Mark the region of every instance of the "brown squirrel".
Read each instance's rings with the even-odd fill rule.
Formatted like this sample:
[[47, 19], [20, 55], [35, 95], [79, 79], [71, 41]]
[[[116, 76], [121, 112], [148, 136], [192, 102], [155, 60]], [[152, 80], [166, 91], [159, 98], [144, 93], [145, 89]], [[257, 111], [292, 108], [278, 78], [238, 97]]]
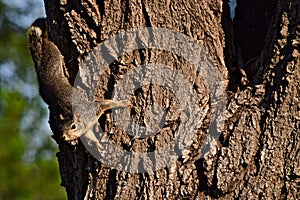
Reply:
[[[102, 114], [107, 110], [119, 107], [125, 107], [130, 105], [129, 101], [120, 101], [105, 99], [93, 102], [87, 101], [89, 100], [79, 102], [84, 105], [78, 107], [78, 110], [72, 111], [72, 104], [74, 110], [74, 106], [72, 103], [73, 92], [79, 93], [78, 94], [82, 100], [83, 96], [73, 88], [68, 79], [65, 72], [65, 65], [64, 58], [58, 48], [48, 37], [48, 26], [45, 18], [39, 18], [33, 23], [28, 32], [29, 41], [31, 54], [33, 59], [38, 79], [39, 87], [39, 91], [42, 98], [49, 106], [50, 110], [50, 120], [57, 122], [56, 125], [51, 127], [53, 129], [61, 133], [61, 137], [68, 141], [77, 139], [78, 138], [85, 133], [95, 125]], [[90, 108], [95, 109], [94, 113], [88, 113]]]

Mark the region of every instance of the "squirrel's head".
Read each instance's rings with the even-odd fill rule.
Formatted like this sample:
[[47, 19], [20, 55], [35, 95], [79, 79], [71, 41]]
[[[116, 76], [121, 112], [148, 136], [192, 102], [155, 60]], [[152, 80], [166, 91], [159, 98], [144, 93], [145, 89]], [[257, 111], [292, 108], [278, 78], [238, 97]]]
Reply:
[[81, 129], [79, 124], [74, 122], [72, 113], [67, 113], [59, 112], [59, 109], [52, 108], [51, 110], [50, 108], [50, 122], [49, 120], [50, 126], [54, 134], [54, 139], [58, 141], [61, 140], [70, 141], [75, 140], [79, 137], [76, 137], [78, 130], [80, 130]]
[[72, 123], [67, 123], [65, 124], [63, 130], [62, 135], [61, 137], [66, 141], [72, 141], [77, 139], [83, 134], [83, 130], [85, 130], [84, 122], [81, 119], [79, 113], [74, 113]]
[[62, 137], [65, 141], [70, 141], [78, 139], [81, 135], [81, 130], [83, 130], [80, 124], [78, 123], [73, 122], [66, 130], [66, 131], [63, 132]]

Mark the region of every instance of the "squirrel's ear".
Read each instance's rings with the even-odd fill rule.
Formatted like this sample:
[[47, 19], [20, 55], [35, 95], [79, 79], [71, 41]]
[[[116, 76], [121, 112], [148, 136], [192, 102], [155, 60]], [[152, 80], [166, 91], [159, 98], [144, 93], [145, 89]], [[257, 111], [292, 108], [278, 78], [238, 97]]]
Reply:
[[61, 114], [59, 114], [59, 116], [60, 120], [64, 120], [65, 119], [63, 115]]

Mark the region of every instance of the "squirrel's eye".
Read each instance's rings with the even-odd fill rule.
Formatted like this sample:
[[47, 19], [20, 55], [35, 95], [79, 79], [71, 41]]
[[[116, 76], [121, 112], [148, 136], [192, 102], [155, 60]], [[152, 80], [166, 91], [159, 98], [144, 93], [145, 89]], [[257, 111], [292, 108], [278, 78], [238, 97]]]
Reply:
[[72, 130], [76, 129], [76, 125], [73, 123], [71, 126], [71, 128]]

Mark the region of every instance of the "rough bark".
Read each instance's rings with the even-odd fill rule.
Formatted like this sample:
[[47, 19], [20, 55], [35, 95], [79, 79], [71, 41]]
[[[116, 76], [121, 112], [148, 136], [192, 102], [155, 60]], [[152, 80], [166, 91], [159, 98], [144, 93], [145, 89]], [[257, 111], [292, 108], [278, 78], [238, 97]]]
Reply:
[[[200, 1], [140, 0], [108, 1], [84, 0], [80, 1], [48, 0], [45, 4], [50, 36], [65, 57], [70, 76], [69, 81], [73, 83], [78, 72], [78, 66], [84, 57], [99, 43], [121, 31], [136, 27], [155, 27], [168, 28], [186, 35], [199, 42], [210, 55], [216, 68], [229, 83], [228, 88], [227, 120], [221, 136], [216, 144], [216, 149], [201, 155], [201, 147], [207, 135], [211, 114], [205, 112], [202, 127], [197, 131], [196, 138], [186, 153], [173, 164], [160, 170], [148, 173], [133, 174], [113, 169], [98, 161], [86, 151], [82, 143], [73, 145], [55, 137], [59, 147], [58, 157], [63, 185], [66, 189], [69, 199], [219, 199], [300, 199], [299, 189], [300, 185], [300, 142], [299, 137], [300, 121], [300, 94], [299, 39], [300, 6], [297, 0], [258, 1], [238, 0], [234, 25], [230, 22], [228, 2], [204, 0]], [[121, 76], [138, 65], [154, 62], [177, 66], [179, 71], [195, 81], [193, 87], [198, 89], [199, 105], [207, 106], [204, 100], [208, 94], [199, 75], [190, 74], [187, 62], [169, 52], [149, 49], [135, 51], [121, 56], [117, 61], [110, 65], [110, 71], [101, 78], [96, 96], [100, 98], [110, 98], [114, 84], [119, 80]], [[176, 120], [178, 103], [176, 100], [168, 106], [169, 114], [175, 118], [157, 136], [144, 139], [135, 139], [118, 130], [109, 138], [116, 144], [127, 149], [141, 148], [146, 151], [161, 147], [173, 137], [178, 124]], [[155, 101], [162, 104], [168, 99], [173, 98], [172, 93], [157, 86], [149, 86], [137, 91], [134, 97], [134, 114], [138, 123], [144, 122], [145, 110]], [[113, 126], [110, 112], [100, 119], [100, 125], [107, 135]], [[60, 135], [55, 128], [55, 119], [50, 119], [50, 123], [56, 136]], [[244, 70], [250, 83], [240, 83]], [[130, 143], [134, 139], [134, 146]]]

